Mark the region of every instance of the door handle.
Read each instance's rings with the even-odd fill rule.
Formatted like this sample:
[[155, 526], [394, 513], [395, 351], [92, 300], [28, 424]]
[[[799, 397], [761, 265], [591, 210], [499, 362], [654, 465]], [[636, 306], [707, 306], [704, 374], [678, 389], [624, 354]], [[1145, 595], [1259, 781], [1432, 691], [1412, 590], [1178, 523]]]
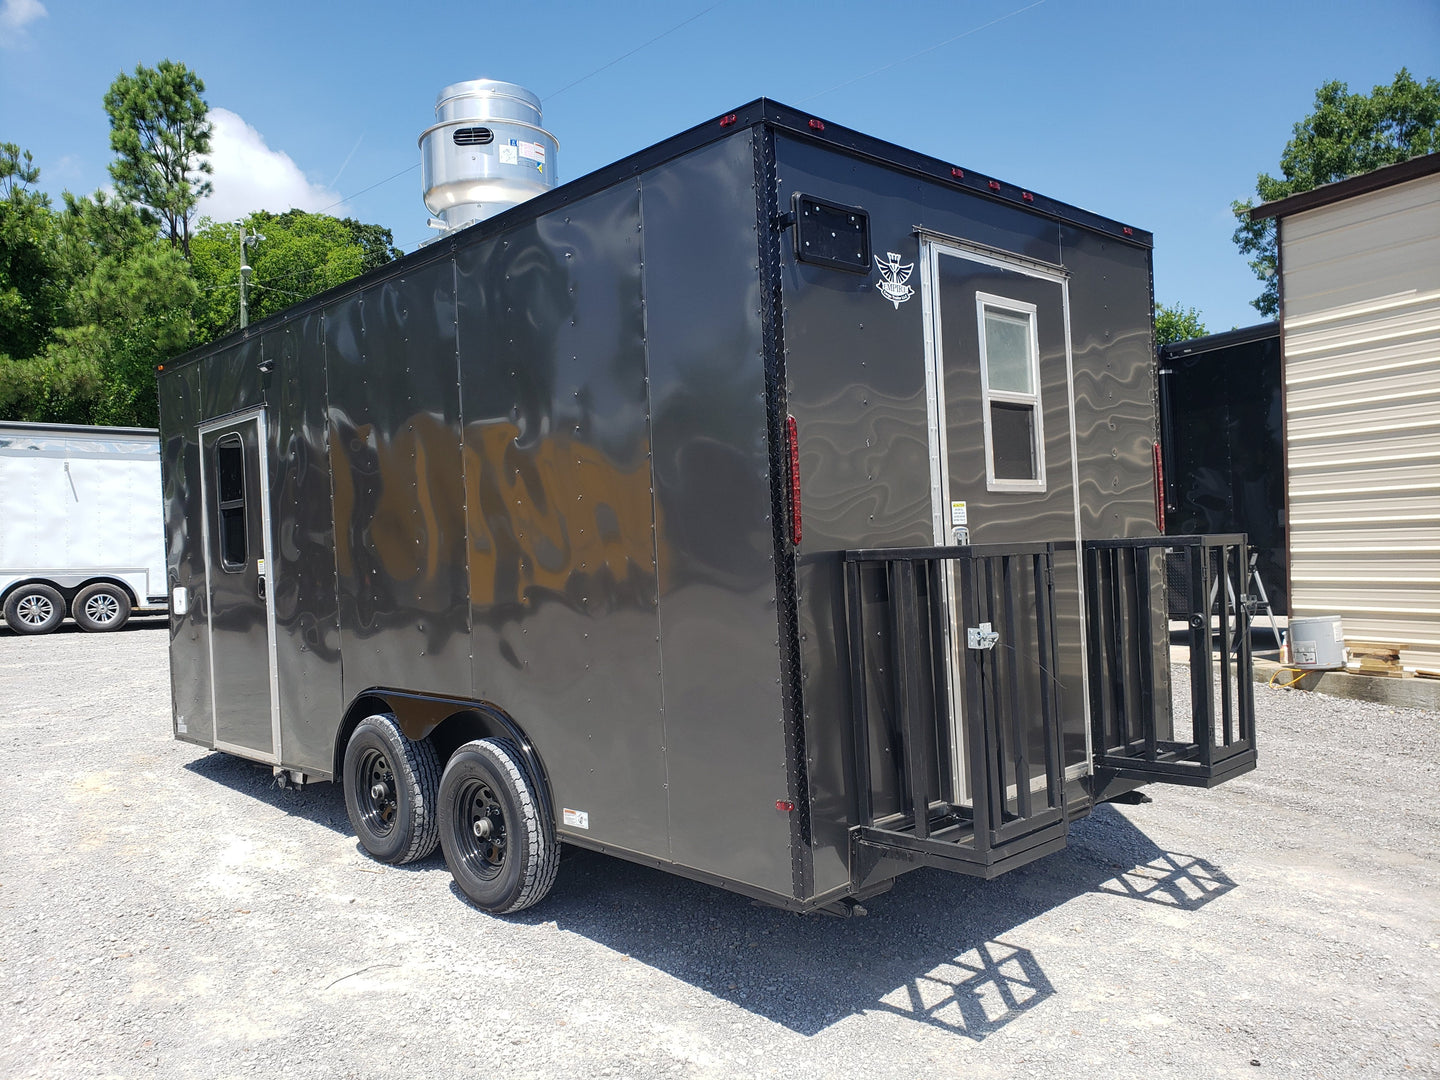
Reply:
[[258, 599], [264, 604], [267, 598], [266, 593], [266, 578], [263, 573], [257, 576], [257, 584], [256, 589]]

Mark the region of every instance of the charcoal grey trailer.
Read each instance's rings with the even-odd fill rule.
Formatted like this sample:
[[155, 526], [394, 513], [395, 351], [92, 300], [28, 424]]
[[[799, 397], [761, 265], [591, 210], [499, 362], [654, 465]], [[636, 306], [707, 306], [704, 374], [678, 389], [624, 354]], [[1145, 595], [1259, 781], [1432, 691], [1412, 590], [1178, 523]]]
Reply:
[[1166, 548], [1184, 552], [1197, 597], [1245, 562], [1244, 537], [1158, 537], [1156, 390], [1148, 233], [762, 99], [513, 208], [166, 366], [159, 377], [169, 559], [175, 736], [272, 765], [287, 780], [341, 780], [360, 844], [381, 860], [405, 862], [441, 846], [459, 885], [481, 908], [512, 911], [544, 896], [561, 841], [660, 867], [796, 910], [846, 911], [922, 864], [990, 877], [1064, 847], [1069, 823], [1102, 801], [1151, 781], [1211, 786], [1254, 767], [1246, 610], [1195, 613], [1188, 648], [1194, 679], [1173, 716], [1163, 568]]

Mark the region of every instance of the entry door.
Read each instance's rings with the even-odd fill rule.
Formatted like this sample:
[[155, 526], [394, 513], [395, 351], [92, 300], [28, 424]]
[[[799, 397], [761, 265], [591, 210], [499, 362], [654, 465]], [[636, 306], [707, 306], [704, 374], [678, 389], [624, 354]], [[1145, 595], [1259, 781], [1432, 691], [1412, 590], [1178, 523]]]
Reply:
[[[1036, 656], [1018, 656], [1024, 697], [1018, 705], [1039, 724], [1039, 699], [1029, 700], [1044, 680], [1054, 680], [1060, 705], [1063, 760], [1069, 777], [1088, 769], [1089, 756], [1077, 515], [1073, 391], [1066, 274], [1060, 269], [1014, 260], [955, 241], [931, 239], [923, 244], [922, 274], [931, 423], [930, 450], [934, 544], [941, 546], [1058, 543], [1054, 564], [1054, 601], [1058, 670], [1046, 671]], [[965, 737], [958, 697], [967, 630], [951, 617], [950, 662], [955, 699], [950, 702], [952, 769], [958, 802], [968, 802]], [[958, 612], [954, 575], [946, 585], [949, 611]], [[994, 648], [1024, 648], [1001, 640]]]
[[275, 631], [268, 576], [273, 563], [271, 555], [265, 416], [259, 411], [205, 424], [200, 429], [203, 498], [205, 506], [204, 541], [215, 747], [257, 760], [279, 762], [280, 738], [274, 644]]

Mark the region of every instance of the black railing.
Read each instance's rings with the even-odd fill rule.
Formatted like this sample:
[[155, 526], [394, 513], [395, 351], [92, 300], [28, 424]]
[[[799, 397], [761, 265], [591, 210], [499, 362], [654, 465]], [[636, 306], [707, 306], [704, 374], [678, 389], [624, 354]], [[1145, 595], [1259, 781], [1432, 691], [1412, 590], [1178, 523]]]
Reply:
[[[1064, 846], [1067, 828], [1061, 746], [1052, 581], [1055, 545], [861, 550], [846, 552], [847, 615], [852, 668], [855, 878], [858, 885], [883, 858], [923, 862], [989, 878]], [[871, 757], [872, 739], [890, 750], [893, 807], [876, 816]], [[962, 798], [950, 755], [952, 701], [960, 708], [962, 745], [955, 757], [969, 788]], [[875, 663], [866, 648], [874, 634], [889, 641]]]
[[[1245, 592], [1248, 563], [1244, 535], [1216, 535], [1142, 538], [1084, 542], [1084, 558], [1091, 721], [1096, 772], [1126, 778], [1211, 787], [1253, 768], [1256, 761], [1249, 604]], [[1167, 676], [1169, 640], [1168, 616], [1183, 613], [1188, 633], [1190, 683], [1188, 732], [1181, 698], [1177, 717]]]

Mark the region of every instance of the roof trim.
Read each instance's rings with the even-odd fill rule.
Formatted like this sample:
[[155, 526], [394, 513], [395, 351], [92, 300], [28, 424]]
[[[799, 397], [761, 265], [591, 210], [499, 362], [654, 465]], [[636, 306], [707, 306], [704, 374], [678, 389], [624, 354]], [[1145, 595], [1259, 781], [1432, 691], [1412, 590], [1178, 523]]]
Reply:
[[1256, 207], [1249, 211], [1249, 220], [1256, 221], [1280, 217], [1316, 208], [1440, 172], [1440, 152], [1410, 158], [1404, 161], [1331, 183]]
[[1163, 345], [1158, 351], [1162, 359], [1171, 360], [1271, 339], [1279, 340], [1280, 326], [1278, 321], [1270, 321], [1249, 327], [1235, 329]]
[[15, 429], [32, 432], [45, 431], [113, 436], [120, 435], [159, 437], [158, 428], [142, 428], [19, 421], [0, 421], [0, 431]]

